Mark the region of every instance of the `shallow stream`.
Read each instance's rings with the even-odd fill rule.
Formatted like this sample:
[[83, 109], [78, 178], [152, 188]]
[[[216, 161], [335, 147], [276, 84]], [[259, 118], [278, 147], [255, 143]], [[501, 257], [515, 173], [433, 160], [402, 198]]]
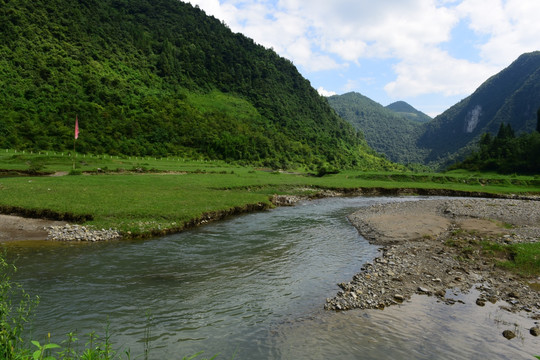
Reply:
[[33, 327], [33, 338], [43, 340], [51, 333], [53, 342], [61, 342], [69, 332], [77, 332], [79, 339], [87, 340], [86, 334], [94, 330], [102, 336], [108, 322], [115, 349], [130, 349], [132, 356], [143, 353], [146, 329], [149, 333], [150, 359], [177, 359], [204, 350], [205, 358], [219, 353], [219, 359], [268, 359], [440, 359], [531, 358], [534, 353], [540, 354], [540, 344], [526, 334], [509, 341], [500, 335], [504, 329], [513, 329], [516, 322], [531, 327], [524, 316], [509, 315], [491, 304], [483, 308], [476, 306], [474, 294], [456, 294], [465, 304], [445, 305], [425, 296], [417, 296], [410, 302], [380, 311], [352, 311], [340, 313], [323, 311], [324, 300], [339, 291], [336, 283], [349, 281], [364, 263], [377, 256], [378, 250], [362, 238], [346, 219], [346, 215], [363, 206], [390, 201], [413, 201], [417, 198], [334, 198], [306, 202], [294, 207], [284, 207], [265, 212], [249, 214], [182, 233], [153, 240], [82, 244], [40, 242], [8, 245], [9, 260], [16, 258], [18, 270], [15, 279], [30, 293], [41, 297]]

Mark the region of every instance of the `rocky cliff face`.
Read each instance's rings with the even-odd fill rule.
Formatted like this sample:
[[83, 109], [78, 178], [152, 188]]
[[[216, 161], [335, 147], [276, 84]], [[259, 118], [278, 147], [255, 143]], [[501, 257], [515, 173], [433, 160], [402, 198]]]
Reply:
[[428, 150], [429, 154], [425, 159], [426, 163], [438, 162], [444, 164], [450, 162], [455, 158], [460, 158], [474, 147], [481, 135], [487, 132], [495, 135], [501, 123], [510, 124], [517, 134], [534, 132], [536, 121], [536, 113], [540, 105], [540, 50], [522, 55], [508, 67], [485, 82], [471, 95], [438, 116], [431, 122], [427, 124], [424, 132], [417, 142], [418, 148]]

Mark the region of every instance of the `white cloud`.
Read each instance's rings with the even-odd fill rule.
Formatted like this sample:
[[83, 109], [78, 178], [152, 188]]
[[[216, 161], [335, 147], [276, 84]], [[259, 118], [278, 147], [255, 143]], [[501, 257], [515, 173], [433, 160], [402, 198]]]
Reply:
[[308, 39], [303, 38], [299, 38], [286, 46], [285, 53], [289, 55], [288, 57], [294, 59], [293, 61], [298, 64], [302, 64], [307, 70], [313, 72], [325, 70], [333, 70], [344, 66], [339, 64], [329, 56], [319, 52], [314, 52]]
[[520, 54], [540, 49], [540, 21], [536, 18], [540, 12], [540, 1], [512, 0], [503, 1], [499, 0], [464, 0], [457, 8], [461, 16], [469, 19], [471, 29], [490, 38], [480, 48], [482, 58], [489, 63], [505, 66], [517, 58]]
[[[436, 93], [443, 96], [468, 95], [487, 78], [508, 65], [522, 53], [540, 49], [540, 21], [536, 20], [540, 12], [540, 0], [331, 0], [189, 0], [193, 4], [197, 4], [208, 13], [225, 21], [233, 31], [243, 33], [266, 47], [271, 47], [282, 56], [287, 57], [309, 75], [324, 70], [356, 70], [357, 76], [342, 87], [346, 90], [362, 91], [354, 86], [367, 84], [357, 79], [376, 76], [372, 73], [362, 73], [366, 59], [371, 61], [392, 59], [394, 79], [389, 81], [384, 88], [390, 96], [408, 98], [423, 94]], [[461, 45], [451, 41], [452, 30], [463, 20], [479, 38], [474, 41], [477, 53], [468, 56], [459, 51], [461, 58], [454, 58], [447, 49]]]
[[445, 96], [466, 95], [470, 94], [488, 78], [497, 71], [497, 67], [484, 64], [476, 64], [466, 60], [452, 58], [448, 53], [441, 51], [431, 51], [423, 56], [416, 58], [406, 59], [394, 67], [397, 74], [396, 80], [391, 82], [385, 86], [385, 90], [394, 98], [406, 98], [433, 93], [438, 93]]
[[458, 20], [454, 12], [444, 8], [438, 8], [434, 5], [432, 0], [389, 0], [383, 1], [359, 0], [355, 1], [347, 0], [313, 0], [309, 2], [294, 0], [280, 1], [280, 5], [294, 3], [290, 9], [299, 17], [303, 17], [311, 26], [310, 40], [323, 50], [339, 55], [346, 61], [356, 61], [361, 57], [400, 56], [413, 53], [417, 49], [423, 48], [425, 44], [435, 44], [448, 40], [451, 28]]
[[326, 46], [326, 48], [331, 52], [340, 56], [343, 60], [358, 63], [359, 58], [366, 54], [367, 45], [364, 41], [353, 39], [337, 39]]
[[323, 87], [319, 87], [317, 90], [320, 95], [325, 97], [334, 96], [332, 95], [337, 95], [337, 93], [332, 91], [325, 90]]
[[[321, 68], [310, 64], [311, 58], [304, 56], [307, 48], [313, 53], [339, 56], [343, 61], [357, 62], [362, 56], [398, 56], [402, 53], [410, 53], [428, 43], [436, 43], [447, 40], [452, 26], [457, 21], [453, 13], [444, 8], [438, 8], [433, 4], [433, 0], [390, 0], [374, 2], [370, 0], [336, 0], [332, 1], [320, 0], [303, 1], [299, 0], [281, 0], [276, 3], [270, 0], [248, 1], [222, 0], [191, 0], [191, 4], [197, 4], [210, 14], [224, 20], [234, 31], [241, 32], [253, 38], [259, 43], [268, 47], [272, 47], [282, 55], [307, 68]], [[296, 50], [299, 43], [305, 51]]]

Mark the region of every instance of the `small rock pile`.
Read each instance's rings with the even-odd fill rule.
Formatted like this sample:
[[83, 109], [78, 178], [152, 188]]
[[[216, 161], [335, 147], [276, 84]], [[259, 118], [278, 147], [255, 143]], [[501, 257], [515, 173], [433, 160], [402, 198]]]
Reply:
[[106, 230], [106, 229], [97, 230], [86, 226], [66, 224], [62, 226], [54, 226], [44, 227], [48, 234], [47, 240], [66, 241], [89, 241], [93, 242], [100, 241], [107, 241], [121, 238], [121, 234], [117, 230], [111, 229]]
[[540, 320], [540, 293], [530, 289], [527, 283], [496, 267], [489, 261], [477, 260], [473, 262], [459, 261], [460, 248], [449, 247], [436, 241], [425, 241], [429, 244], [419, 242], [390, 246], [382, 248], [383, 255], [374, 259], [372, 263], [366, 263], [350, 282], [337, 284], [341, 289], [334, 298], [326, 299], [325, 310], [372, 309], [383, 309], [388, 306], [398, 304], [410, 299], [413, 294], [434, 296], [450, 306], [457, 301], [448, 295], [453, 290], [466, 292], [474, 286], [481, 293], [476, 301], [477, 306], [484, 306], [487, 301], [493, 303], [503, 300], [505, 309], [512, 312], [527, 311], [533, 319]]
[[436, 251], [427, 252], [423, 244], [416, 243], [417, 247], [387, 247], [382, 249], [383, 255], [374, 259], [373, 263], [366, 263], [362, 268], [360, 273], [355, 275], [351, 282], [337, 284], [341, 289], [335, 298], [328, 299], [324, 307], [328, 310], [346, 310], [355, 308], [366, 309], [383, 309], [387, 306], [398, 304], [409, 299], [414, 293], [428, 295], [434, 295], [446, 302], [451, 302], [453, 299], [445, 299], [446, 289], [459, 288], [465, 290], [474, 284], [478, 277], [467, 273], [454, 258], [447, 253], [442, 246]]
[[298, 196], [292, 195], [279, 195], [275, 194], [271, 199], [271, 202], [276, 206], [292, 206], [296, 205], [299, 201], [304, 200], [305, 200], [305, 197]]

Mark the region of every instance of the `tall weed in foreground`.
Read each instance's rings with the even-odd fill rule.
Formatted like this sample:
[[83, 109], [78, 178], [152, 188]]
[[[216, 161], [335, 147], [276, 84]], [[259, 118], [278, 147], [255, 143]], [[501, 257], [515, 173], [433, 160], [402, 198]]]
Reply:
[[[39, 301], [39, 297], [33, 298], [23, 290], [21, 286], [11, 281], [11, 276], [16, 270], [15, 266], [7, 263], [4, 256], [0, 253], [0, 359], [7, 360], [13, 360], [26, 359], [29, 353], [26, 347], [22, 336], [25, 324], [29, 321], [33, 310]], [[19, 302], [14, 304], [12, 300], [20, 297]]]

